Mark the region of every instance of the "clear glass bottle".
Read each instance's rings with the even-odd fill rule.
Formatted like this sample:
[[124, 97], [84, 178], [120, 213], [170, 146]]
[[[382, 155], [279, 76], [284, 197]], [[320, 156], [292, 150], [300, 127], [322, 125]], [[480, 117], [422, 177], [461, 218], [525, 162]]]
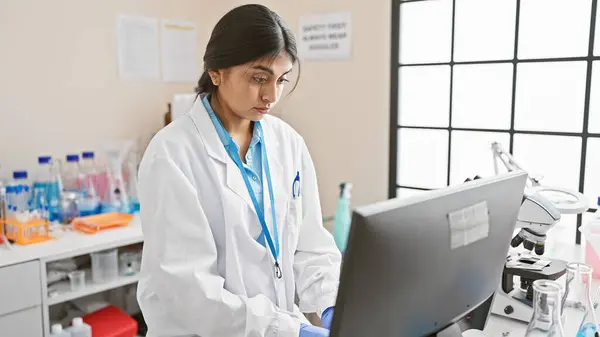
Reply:
[[595, 314], [591, 296], [592, 276], [593, 268], [589, 265], [584, 263], [572, 262], [567, 265], [567, 272], [565, 280], [565, 293], [563, 299], [563, 317], [565, 333], [569, 336], [586, 337], [591, 337], [598, 336], [597, 320]]
[[561, 284], [555, 281], [539, 279], [533, 282], [533, 315], [526, 332], [525, 337], [540, 337], [544, 336], [561, 337], [566, 336], [564, 330], [561, 318], [561, 307], [564, 288]]

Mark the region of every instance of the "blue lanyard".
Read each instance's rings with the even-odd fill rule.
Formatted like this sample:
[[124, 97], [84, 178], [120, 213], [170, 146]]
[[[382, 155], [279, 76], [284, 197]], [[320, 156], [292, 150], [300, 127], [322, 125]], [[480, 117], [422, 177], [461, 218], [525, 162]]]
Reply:
[[[264, 141], [261, 145], [263, 166], [265, 170], [271, 206], [271, 210], [273, 222], [273, 234], [274, 240], [271, 236], [265, 220], [265, 217], [259, 205], [248, 177], [238, 152], [238, 149], [230, 135], [225, 131], [225, 136], [227, 140], [227, 144], [224, 144], [227, 151], [232, 160], [235, 162], [241, 173], [250, 196], [255, 209], [264, 234], [274, 259], [276, 276], [280, 279], [282, 275], [281, 269], [278, 262], [279, 250], [279, 242], [275, 211], [275, 206], [274, 201], [272, 184], [265, 143]], [[260, 122], [256, 121], [257, 128], [261, 135], [263, 135], [263, 131]]]

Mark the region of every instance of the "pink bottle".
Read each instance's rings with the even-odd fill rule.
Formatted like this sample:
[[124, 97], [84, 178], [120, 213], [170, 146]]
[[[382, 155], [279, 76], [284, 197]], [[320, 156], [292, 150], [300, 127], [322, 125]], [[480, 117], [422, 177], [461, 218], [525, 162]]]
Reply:
[[[594, 214], [593, 218], [585, 225], [584, 231], [584, 237], [586, 240], [585, 259], [585, 263], [590, 265], [593, 269], [593, 278], [600, 279], [600, 258], [598, 254], [600, 251], [600, 196], [598, 199], [598, 208]], [[594, 245], [596, 248], [595, 250]]]

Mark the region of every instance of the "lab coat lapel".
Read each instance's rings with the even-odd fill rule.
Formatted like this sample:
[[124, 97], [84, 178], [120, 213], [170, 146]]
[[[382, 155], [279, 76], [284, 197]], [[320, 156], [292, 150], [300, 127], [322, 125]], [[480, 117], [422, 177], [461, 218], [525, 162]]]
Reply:
[[270, 194], [267, 181], [266, 172], [264, 166], [262, 175], [265, 215], [266, 221], [271, 235], [273, 236], [273, 227], [272, 207], [275, 207], [277, 221], [280, 250], [281, 247], [282, 230], [284, 226], [282, 213], [284, 215], [286, 201], [285, 194], [281, 192], [285, 190], [280, 185], [283, 180], [282, 177], [283, 171], [281, 163], [281, 157], [278, 140], [273, 130], [268, 123], [262, 121], [263, 131], [263, 143], [266, 147], [270, 172], [274, 195], [274, 205], [271, 205], [270, 198]]
[[214, 160], [226, 165], [226, 177], [225, 182], [228, 188], [237, 195], [255, 212], [254, 207], [242, 176], [235, 162], [231, 159], [219, 137], [211, 120], [200, 98], [198, 98], [195, 102], [191, 112], [192, 117], [200, 135], [204, 142], [208, 155]]

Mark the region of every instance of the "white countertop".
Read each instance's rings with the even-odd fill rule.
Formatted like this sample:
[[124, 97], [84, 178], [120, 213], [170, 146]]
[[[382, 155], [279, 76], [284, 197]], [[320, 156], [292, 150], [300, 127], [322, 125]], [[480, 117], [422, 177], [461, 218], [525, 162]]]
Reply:
[[28, 245], [21, 245], [13, 244], [11, 250], [5, 245], [0, 245], [0, 267], [16, 264], [38, 259], [45, 261], [51, 261], [73, 256], [85, 254], [90, 252], [118, 247], [142, 242], [143, 238], [139, 216], [135, 216], [129, 226], [120, 228], [115, 228], [103, 231], [96, 234], [86, 234], [71, 230], [70, 228], [51, 232], [55, 239], [40, 243]]

